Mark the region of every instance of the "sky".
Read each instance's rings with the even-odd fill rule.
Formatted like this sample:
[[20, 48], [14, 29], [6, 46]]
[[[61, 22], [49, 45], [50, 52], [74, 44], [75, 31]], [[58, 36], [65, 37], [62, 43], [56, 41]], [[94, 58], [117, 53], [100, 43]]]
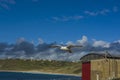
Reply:
[[6, 42], [13, 43], [19, 38], [24, 38], [29, 41], [34, 41], [35, 43], [40, 39], [44, 40], [45, 42], [50, 43], [55, 41], [59, 43], [63, 42], [74, 41], [81, 39], [82, 36], [86, 36], [90, 40], [102, 40], [107, 42], [111, 42], [115, 41], [120, 40], [120, 35], [119, 37], [120, 31], [120, 0], [0, 0], [0, 42]]

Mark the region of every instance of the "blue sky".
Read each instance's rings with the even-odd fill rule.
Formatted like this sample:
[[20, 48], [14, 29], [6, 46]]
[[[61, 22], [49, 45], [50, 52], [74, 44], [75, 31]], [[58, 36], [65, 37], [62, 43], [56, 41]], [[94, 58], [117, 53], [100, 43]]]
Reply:
[[75, 41], [80, 39], [83, 35], [87, 36], [90, 40], [94, 39], [98, 40], [102, 40], [110, 42], [118, 40], [120, 40], [120, 35], [119, 37], [120, 31], [120, 0], [0, 0], [0, 42], [7, 42], [11, 43], [15, 42], [17, 38], [23, 37], [29, 41], [37, 41], [39, 37], [40, 38], [41, 38], [46, 42], [53, 42], [55, 41], [61, 43], [59, 42]]

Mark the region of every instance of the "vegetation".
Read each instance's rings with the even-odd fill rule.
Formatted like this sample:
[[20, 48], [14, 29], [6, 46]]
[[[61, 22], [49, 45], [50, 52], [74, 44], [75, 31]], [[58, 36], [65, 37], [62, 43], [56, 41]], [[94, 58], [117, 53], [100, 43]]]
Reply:
[[114, 80], [120, 80], [120, 78], [114, 78], [116, 79], [111, 79]]
[[52, 60], [54, 61], [42, 60], [34, 60], [30, 61], [32, 60], [27, 60], [13, 59], [6, 59], [4, 60], [0, 60], [0, 70], [5, 70], [20, 71], [34, 71], [43, 72], [56, 73], [71, 74], [80, 75], [81, 73], [81, 62], [70, 62], [60, 61], [56, 61]]

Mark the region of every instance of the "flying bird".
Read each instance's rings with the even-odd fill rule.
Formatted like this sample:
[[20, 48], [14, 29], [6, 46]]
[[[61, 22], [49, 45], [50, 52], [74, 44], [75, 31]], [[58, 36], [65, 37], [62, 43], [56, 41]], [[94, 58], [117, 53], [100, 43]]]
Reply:
[[80, 45], [68, 45], [64, 46], [60, 45], [53, 45], [50, 47], [55, 48], [59, 48], [61, 50], [66, 51], [70, 53], [72, 53], [72, 52], [71, 48], [78, 47], [84, 47]]

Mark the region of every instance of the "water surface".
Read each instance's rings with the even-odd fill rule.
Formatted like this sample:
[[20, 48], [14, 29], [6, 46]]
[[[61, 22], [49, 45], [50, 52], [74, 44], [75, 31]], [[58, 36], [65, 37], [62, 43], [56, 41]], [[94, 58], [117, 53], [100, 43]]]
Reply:
[[81, 80], [81, 77], [77, 76], [61, 75], [49, 74], [42, 74], [38, 73], [40, 74], [36, 73], [30, 73], [16, 72], [0, 72], [0, 80]]

